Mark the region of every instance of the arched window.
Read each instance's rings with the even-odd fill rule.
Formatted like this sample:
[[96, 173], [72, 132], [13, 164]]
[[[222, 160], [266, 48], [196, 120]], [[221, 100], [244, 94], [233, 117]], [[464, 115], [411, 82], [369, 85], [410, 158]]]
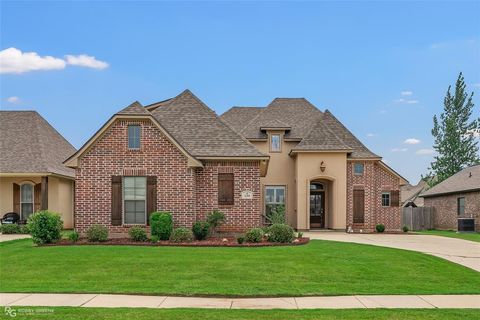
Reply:
[[23, 220], [27, 220], [29, 216], [33, 213], [34, 205], [34, 186], [29, 183], [25, 183], [21, 185], [20, 190], [20, 201], [21, 219]]

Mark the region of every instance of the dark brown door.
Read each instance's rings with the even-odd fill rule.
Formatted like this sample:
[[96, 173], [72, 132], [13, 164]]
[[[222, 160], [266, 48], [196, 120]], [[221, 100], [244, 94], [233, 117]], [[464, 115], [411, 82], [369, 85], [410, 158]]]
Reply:
[[353, 222], [356, 223], [364, 223], [364, 202], [365, 194], [364, 190], [353, 190]]
[[310, 228], [325, 228], [325, 191], [311, 191], [310, 196]]

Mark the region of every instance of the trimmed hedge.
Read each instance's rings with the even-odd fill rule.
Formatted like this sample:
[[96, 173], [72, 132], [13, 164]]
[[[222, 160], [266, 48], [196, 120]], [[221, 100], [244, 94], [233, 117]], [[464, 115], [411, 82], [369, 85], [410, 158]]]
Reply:
[[192, 231], [196, 240], [203, 240], [207, 238], [209, 232], [210, 226], [210, 225], [208, 222], [204, 221], [198, 221], [194, 223], [192, 227]]
[[268, 240], [268, 241], [272, 242], [285, 243], [290, 243], [294, 240], [295, 236], [294, 230], [291, 226], [284, 224], [274, 224], [269, 227]]
[[28, 219], [27, 223], [32, 239], [35, 244], [41, 244], [52, 243], [57, 241], [61, 239], [61, 232], [63, 228], [63, 222], [58, 214], [48, 211], [40, 211], [31, 215]]
[[93, 242], [103, 242], [107, 240], [108, 240], [108, 228], [102, 225], [100, 225], [96, 224], [91, 226], [87, 229], [86, 234], [88, 241]]
[[170, 240], [173, 242], [179, 243], [180, 242], [191, 242], [193, 239], [193, 234], [191, 230], [187, 228], [182, 227], [174, 229], [171, 235]]
[[245, 241], [251, 243], [258, 243], [262, 241], [264, 234], [263, 230], [260, 228], [253, 228], [249, 230], [248, 230], [245, 235]]
[[161, 240], [169, 240], [173, 230], [173, 220], [172, 216], [170, 212], [155, 212], [150, 215], [150, 219], [151, 235], [157, 236]]
[[380, 233], [383, 233], [385, 230], [385, 226], [382, 224], [377, 224], [376, 227], [376, 231]]
[[134, 226], [129, 229], [129, 235], [132, 240], [138, 242], [142, 242], [147, 241], [147, 236], [146, 232], [142, 227], [138, 226]]
[[21, 233], [21, 229], [19, 225], [17, 224], [4, 224], [0, 226], [0, 230], [2, 234], [19, 234]]

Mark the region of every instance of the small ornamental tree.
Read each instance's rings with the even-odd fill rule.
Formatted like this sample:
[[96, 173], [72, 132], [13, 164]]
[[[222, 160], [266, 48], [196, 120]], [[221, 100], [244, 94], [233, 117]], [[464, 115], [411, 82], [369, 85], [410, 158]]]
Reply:
[[434, 138], [434, 148], [437, 153], [431, 166], [429, 185], [432, 186], [441, 182], [463, 169], [470, 166], [480, 163], [478, 141], [476, 137], [480, 132], [480, 119], [471, 119], [474, 106], [473, 99], [473, 91], [469, 96], [466, 91], [466, 87], [462, 73], [460, 73], [455, 86], [455, 91], [453, 97], [450, 91], [451, 87], [448, 88], [444, 101], [444, 111], [439, 118], [435, 115], [433, 119], [434, 126], [431, 132]]
[[33, 242], [36, 244], [43, 244], [52, 243], [57, 241], [61, 239], [61, 232], [63, 228], [63, 222], [59, 214], [47, 211], [40, 211], [31, 215], [28, 219], [28, 229], [32, 237]]
[[224, 213], [216, 209], [215, 209], [207, 215], [207, 219], [206, 219], [210, 226], [210, 230], [211, 230], [214, 235], [216, 231], [219, 226], [225, 222], [225, 217]]

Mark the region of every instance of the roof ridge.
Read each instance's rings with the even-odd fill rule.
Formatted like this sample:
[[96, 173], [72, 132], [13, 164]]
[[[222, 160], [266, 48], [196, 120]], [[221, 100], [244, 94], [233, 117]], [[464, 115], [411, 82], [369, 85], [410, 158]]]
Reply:
[[45, 156], [45, 152], [43, 136], [39, 131], [39, 126], [41, 119], [41, 118], [38, 113], [36, 113], [35, 120], [35, 132], [34, 136], [36, 137], [37, 141], [37, 145], [39, 149], [40, 153], [40, 155], [39, 155], [42, 159], [42, 163], [45, 168], [46, 168], [47, 172], [51, 172], [48, 162]]

